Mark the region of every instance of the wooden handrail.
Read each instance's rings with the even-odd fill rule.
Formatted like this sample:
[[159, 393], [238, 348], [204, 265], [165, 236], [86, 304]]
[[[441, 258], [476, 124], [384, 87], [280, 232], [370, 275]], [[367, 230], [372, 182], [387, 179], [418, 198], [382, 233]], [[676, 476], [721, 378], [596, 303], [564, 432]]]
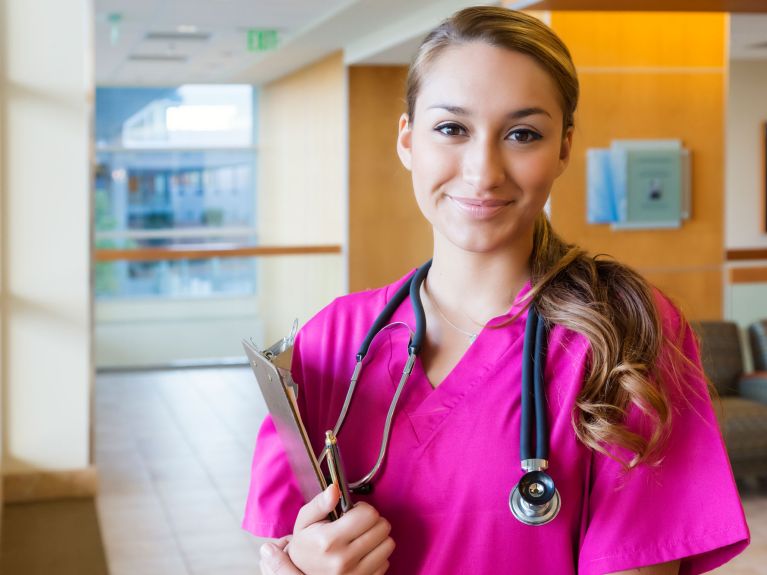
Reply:
[[767, 259], [767, 248], [745, 248], [743, 249], [733, 249], [727, 250], [725, 256], [727, 261], [737, 261], [752, 260]]
[[191, 244], [153, 248], [119, 249], [103, 248], [95, 249], [93, 253], [93, 259], [97, 262], [128, 261], [157, 261], [195, 259], [248, 257], [296, 255], [335, 254], [339, 254], [343, 251], [340, 245], [271, 246], [249, 246], [215, 243], [210, 244]]
[[729, 269], [729, 283], [733, 284], [748, 283], [762, 283], [767, 282], [767, 267], [734, 267]]

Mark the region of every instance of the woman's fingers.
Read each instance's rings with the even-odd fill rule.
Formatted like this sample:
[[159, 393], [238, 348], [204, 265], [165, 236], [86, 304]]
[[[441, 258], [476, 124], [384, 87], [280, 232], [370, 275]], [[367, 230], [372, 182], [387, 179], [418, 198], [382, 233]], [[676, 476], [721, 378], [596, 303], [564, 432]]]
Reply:
[[302, 573], [330, 572], [359, 575], [381, 575], [388, 567], [388, 559], [395, 546], [389, 535], [390, 525], [373, 507], [361, 501], [335, 522], [327, 522], [327, 516], [336, 506], [340, 497], [337, 487], [331, 486], [302, 507], [296, 520], [293, 537], [287, 548], [281, 549], [288, 541], [278, 540], [279, 545], [262, 546], [264, 571], [269, 575], [294, 575]]
[[378, 570], [373, 573], [373, 575], [382, 575], [388, 571], [390, 565], [388, 561], [386, 561]]
[[261, 546], [260, 552], [261, 560], [261, 567], [263, 575], [303, 575], [301, 571], [292, 563], [288, 555], [279, 547], [273, 543], [266, 543]]
[[376, 547], [372, 551], [362, 558], [357, 567], [353, 572], [356, 575], [370, 575], [375, 573], [378, 574], [385, 565], [388, 569], [388, 560], [395, 548], [395, 542], [389, 537], [388, 537]]
[[281, 550], [285, 550], [288, 544], [292, 538], [292, 534], [283, 537], [277, 540], [271, 542], [277, 547], [277, 548]]
[[391, 531], [391, 527], [388, 521], [380, 517], [375, 525], [350, 543], [349, 548], [350, 553], [359, 561], [360, 560], [387, 539]]
[[340, 494], [335, 484], [331, 484], [326, 490], [316, 496], [301, 508], [296, 519], [294, 527], [294, 533], [302, 530], [315, 523], [326, 520], [328, 515], [336, 506], [340, 498]]
[[379, 521], [380, 517], [379, 513], [371, 506], [367, 503], [363, 502], [359, 502], [339, 519], [328, 526], [328, 530], [334, 539], [348, 543], [352, 542], [371, 529]]

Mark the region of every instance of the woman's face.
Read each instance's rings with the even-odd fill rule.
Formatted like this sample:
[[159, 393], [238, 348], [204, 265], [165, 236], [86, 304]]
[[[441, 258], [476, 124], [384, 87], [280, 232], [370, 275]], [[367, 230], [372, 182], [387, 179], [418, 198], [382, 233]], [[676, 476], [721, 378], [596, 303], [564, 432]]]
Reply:
[[563, 171], [568, 163], [572, 132], [562, 133], [563, 115], [555, 82], [536, 61], [524, 54], [477, 42], [447, 48], [426, 69], [415, 105], [414, 121], [409, 123], [406, 114], [400, 119], [398, 149], [401, 162], [411, 171], [417, 204], [438, 233], [459, 248], [474, 252], [489, 252], [511, 246], [520, 241], [531, 242], [534, 220], [544, 207], [553, 182]]

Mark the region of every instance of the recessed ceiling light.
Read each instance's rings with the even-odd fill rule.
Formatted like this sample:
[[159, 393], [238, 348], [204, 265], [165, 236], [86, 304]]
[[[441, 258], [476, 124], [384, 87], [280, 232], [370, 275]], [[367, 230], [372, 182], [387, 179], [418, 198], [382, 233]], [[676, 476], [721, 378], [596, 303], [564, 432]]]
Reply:
[[128, 60], [132, 61], [147, 62], [186, 62], [189, 57], [182, 55], [149, 54], [134, 54], [128, 56]]
[[168, 32], [150, 32], [145, 35], [145, 40], [156, 41], [181, 41], [185, 42], [196, 41], [203, 42], [208, 40], [211, 35], [209, 32], [186, 32], [182, 33], [177, 31], [170, 31]]
[[176, 27], [176, 31], [181, 34], [194, 34], [198, 32], [198, 27], [194, 25], [183, 24]]

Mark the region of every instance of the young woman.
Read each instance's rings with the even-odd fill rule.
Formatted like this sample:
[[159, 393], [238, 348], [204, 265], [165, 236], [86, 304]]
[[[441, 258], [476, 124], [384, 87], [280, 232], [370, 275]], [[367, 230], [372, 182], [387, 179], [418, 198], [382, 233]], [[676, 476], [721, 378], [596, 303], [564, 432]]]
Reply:
[[[596, 259], [557, 237], [543, 210], [553, 182], [566, 169], [571, 151], [578, 82], [568, 50], [551, 30], [531, 16], [501, 8], [477, 7], [455, 14], [427, 36], [409, 72], [406, 113], [400, 119], [397, 149], [403, 165], [411, 171], [415, 198], [434, 231], [433, 261], [425, 280], [417, 286], [425, 311], [426, 339], [396, 406], [387, 453], [369, 494], [354, 495], [356, 506], [335, 523], [325, 519], [340, 497], [333, 487], [304, 504], [271, 421], [267, 418], [258, 437], [244, 528], [258, 535], [285, 538], [262, 548], [262, 567], [266, 573], [438, 574], [487, 573], [595, 574], [622, 573], [664, 574], [705, 572], [725, 562], [747, 546], [749, 535], [701, 369], [695, 338], [673, 305], [632, 270], [609, 259]], [[302, 328], [295, 343], [293, 375], [300, 387], [299, 405], [317, 453], [322, 449], [325, 430], [335, 428], [355, 365], [355, 353], [379, 314], [412, 273], [389, 286], [337, 299]], [[387, 411], [408, 358], [409, 332], [417, 327], [412, 305], [406, 298], [374, 341], [338, 439], [351, 480], [364, 476], [376, 462]], [[544, 376], [550, 451], [548, 472], [557, 487], [558, 514], [540, 526], [523, 523], [510, 510], [510, 493], [522, 476], [520, 445], [524, 339], [531, 307], [548, 329]]]

